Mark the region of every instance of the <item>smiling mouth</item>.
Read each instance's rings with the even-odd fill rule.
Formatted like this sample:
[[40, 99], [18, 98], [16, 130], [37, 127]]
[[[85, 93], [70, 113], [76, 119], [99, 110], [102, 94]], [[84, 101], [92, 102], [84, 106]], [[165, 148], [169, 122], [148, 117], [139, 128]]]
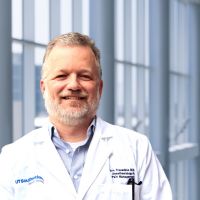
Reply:
[[68, 96], [66, 97], [62, 97], [63, 99], [68, 100], [82, 100], [86, 98], [84, 97], [72, 96]]

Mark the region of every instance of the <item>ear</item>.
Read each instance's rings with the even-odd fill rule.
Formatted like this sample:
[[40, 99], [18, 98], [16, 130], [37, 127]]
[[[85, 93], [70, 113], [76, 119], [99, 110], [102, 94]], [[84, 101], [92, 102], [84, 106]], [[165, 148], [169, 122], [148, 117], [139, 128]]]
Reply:
[[100, 80], [99, 87], [99, 91], [100, 97], [101, 97], [103, 89], [103, 80]]
[[45, 84], [44, 80], [41, 79], [40, 82], [40, 89], [42, 94], [44, 94], [45, 88]]

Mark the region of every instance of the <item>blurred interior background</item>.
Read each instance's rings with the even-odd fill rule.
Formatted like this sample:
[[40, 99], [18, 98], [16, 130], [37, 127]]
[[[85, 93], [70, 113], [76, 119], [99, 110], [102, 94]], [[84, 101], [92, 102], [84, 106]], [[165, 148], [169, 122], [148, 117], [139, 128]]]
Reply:
[[104, 86], [103, 96], [99, 110], [99, 115], [109, 122], [130, 128], [147, 135], [169, 178], [173, 191], [174, 200], [198, 200], [200, 196], [200, 156], [199, 152], [200, 138], [200, 19], [200, 0], [0, 0], [0, 90], [1, 94], [0, 101], [0, 147], [17, 139], [36, 127], [40, 127], [46, 119], [47, 115], [45, 111], [39, 85], [41, 65], [46, 44], [56, 35], [73, 31], [87, 34], [94, 39], [101, 51]]

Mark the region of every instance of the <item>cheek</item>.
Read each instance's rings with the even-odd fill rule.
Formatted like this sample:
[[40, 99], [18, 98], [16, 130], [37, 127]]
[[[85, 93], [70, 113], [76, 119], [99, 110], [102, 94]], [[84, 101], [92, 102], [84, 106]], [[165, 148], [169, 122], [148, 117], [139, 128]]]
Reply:
[[95, 99], [100, 97], [99, 86], [95, 86], [97, 87], [90, 88], [90, 91], [89, 89], [88, 93], [90, 97], [90, 98]]
[[61, 92], [64, 90], [65, 86], [62, 84], [60, 84], [54, 83], [49, 86], [49, 91], [53, 97], [55, 97]]

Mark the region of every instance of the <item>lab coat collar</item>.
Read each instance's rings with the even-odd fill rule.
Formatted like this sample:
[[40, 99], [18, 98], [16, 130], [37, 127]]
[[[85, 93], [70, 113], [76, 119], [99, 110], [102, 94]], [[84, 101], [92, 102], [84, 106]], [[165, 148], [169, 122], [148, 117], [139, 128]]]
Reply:
[[45, 124], [38, 132], [38, 134], [36, 134], [35, 142], [36, 156], [37, 160], [41, 167], [42, 167], [46, 170], [47, 170], [55, 177], [61, 182], [65, 185], [67, 185], [67, 187], [66, 189], [73, 193], [75, 195], [76, 195], [76, 191], [74, 187], [71, 179], [65, 167], [63, 162], [58, 153], [51, 139], [48, 129], [48, 124]]
[[113, 151], [111, 147], [113, 145], [109, 145], [109, 142], [112, 137], [112, 133], [106, 132], [105, 130], [106, 126], [106, 122], [102, 123], [103, 121], [99, 118], [97, 118], [97, 120], [95, 132], [87, 154], [85, 164], [80, 182], [79, 188], [78, 191], [78, 199], [83, 199], [85, 195], [103, 167], [107, 160], [111, 155]]

